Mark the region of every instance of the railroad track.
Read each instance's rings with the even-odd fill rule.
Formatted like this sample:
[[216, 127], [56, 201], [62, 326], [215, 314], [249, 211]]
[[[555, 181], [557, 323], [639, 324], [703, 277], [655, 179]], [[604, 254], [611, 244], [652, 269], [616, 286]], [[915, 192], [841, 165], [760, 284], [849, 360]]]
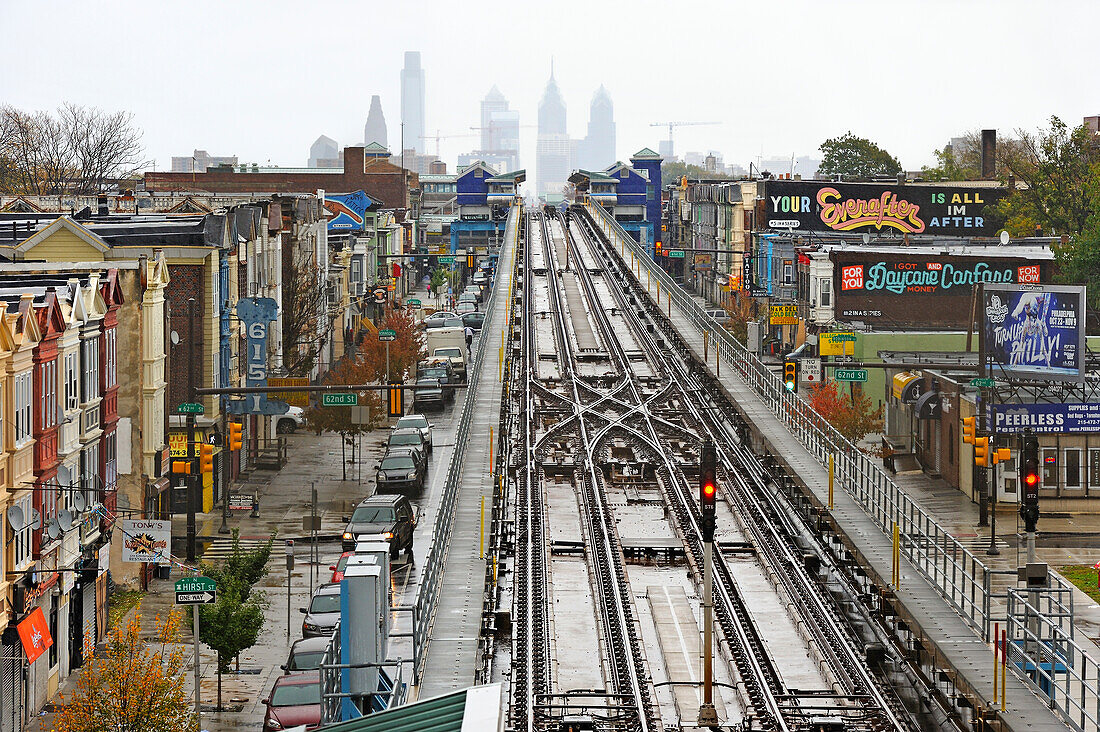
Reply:
[[[700, 586], [703, 555], [694, 480], [672, 456], [670, 445], [697, 444], [706, 436], [718, 445], [724, 498], [736, 515], [756, 517], [741, 526], [822, 666], [830, 688], [809, 691], [788, 689], [726, 559], [715, 555], [714, 613], [741, 691], [744, 729], [803, 730], [823, 716], [842, 722], [849, 730], [918, 729], [900, 701], [864, 661], [862, 640], [848, 628], [844, 612], [807, 567], [806, 556], [829, 554], [796, 519], [767, 469], [739, 440], [739, 428], [723, 416], [721, 399], [618, 256], [580, 210], [568, 221], [556, 215], [531, 214], [523, 257], [521, 394], [513, 401], [522, 410], [524, 464], [517, 465], [513, 664], [510, 717], [513, 730], [548, 730], [572, 712], [589, 712], [600, 730], [661, 730], [661, 719], [638, 630], [622, 553], [600, 463], [611, 440], [623, 440], [653, 464], [670, 518], [684, 545], [688, 562]], [[573, 454], [571, 466], [596, 612], [605, 689], [581, 694], [553, 688], [548, 590], [545, 507], [543, 501], [544, 462], [565, 450]], [[536, 313], [532, 277], [544, 277], [548, 310]], [[553, 320], [553, 343], [539, 342], [535, 323], [538, 318]]]

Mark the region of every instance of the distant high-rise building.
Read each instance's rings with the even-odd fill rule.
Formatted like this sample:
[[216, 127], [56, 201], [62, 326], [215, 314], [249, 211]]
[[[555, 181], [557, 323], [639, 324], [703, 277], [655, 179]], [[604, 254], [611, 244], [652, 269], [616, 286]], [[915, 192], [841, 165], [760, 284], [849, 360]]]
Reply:
[[420, 51], [406, 51], [404, 55], [404, 67], [400, 73], [401, 91], [401, 115], [403, 144], [405, 149], [422, 150], [426, 147], [423, 140], [425, 136], [425, 76], [421, 64]]
[[506, 172], [517, 170], [520, 166], [519, 159], [519, 113], [509, 109], [508, 101], [495, 85], [481, 102], [480, 148], [461, 157], [468, 161], [482, 161], [494, 168]]
[[560, 194], [572, 170], [575, 146], [568, 136], [566, 122], [567, 116], [565, 103], [557, 84], [551, 66], [551, 73], [539, 105], [538, 118], [538, 136], [536, 150], [536, 195]]
[[333, 168], [342, 166], [342, 153], [336, 141], [322, 134], [310, 147], [310, 154], [307, 167], [312, 168]]
[[204, 172], [209, 168], [225, 165], [237, 166], [238, 162], [237, 156], [212, 156], [205, 150], [195, 149], [192, 156], [175, 156], [171, 158], [172, 163], [171, 172]]
[[495, 85], [494, 85], [480, 104], [480, 128], [481, 150], [486, 151], [493, 151], [500, 148], [499, 136], [494, 121], [494, 116], [509, 110], [509, 105], [507, 100]]
[[590, 114], [586, 136], [580, 144], [577, 165], [582, 168], [590, 170], [602, 170], [614, 164], [617, 160], [615, 151], [616, 135], [613, 104], [605, 87], [601, 85], [594, 95], [590, 107]]
[[373, 95], [371, 101], [364, 129], [364, 145], [368, 145], [374, 141], [385, 147], [388, 147], [387, 132], [387, 126], [381, 106], [379, 95]]
[[659, 155], [664, 159], [670, 161], [675, 160], [673, 152], [673, 141], [670, 139], [663, 139], [659, 141], [658, 151], [659, 149]]

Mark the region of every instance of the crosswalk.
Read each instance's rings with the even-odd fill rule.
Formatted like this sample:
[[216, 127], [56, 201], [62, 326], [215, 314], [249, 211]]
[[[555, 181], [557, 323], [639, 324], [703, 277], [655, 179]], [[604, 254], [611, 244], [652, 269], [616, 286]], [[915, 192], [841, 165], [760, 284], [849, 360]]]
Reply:
[[[201, 559], [208, 563], [223, 561], [231, 555], [233, 550], [232, 537], [218, 537], [208, 544], [202, 554]], [[239, 542], [241, 551], [247, 553], [265, 544], [267, 539], [241, 538]]]

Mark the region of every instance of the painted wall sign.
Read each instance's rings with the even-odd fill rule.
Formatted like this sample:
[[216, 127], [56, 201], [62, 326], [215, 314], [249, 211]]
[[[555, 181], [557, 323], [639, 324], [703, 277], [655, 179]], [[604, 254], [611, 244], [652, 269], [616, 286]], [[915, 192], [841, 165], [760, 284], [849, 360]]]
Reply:
[[984, 291], [985, 346], [987, 357], [991, 360], [994, 376], [1069, 381], [1083, 381], [1085, 293], [1084, 286], [1022, 285], [987, 285]]
[[[236, 304], [236, 314], [244, 325], [247, 337], [245, 360], [246, 371], [245, 386], [250, 387], [263, 387], [267, 385], [267, 341], [269, 324], [277, 318], [278, 303], [273, 298], [242, 298]], [[241, 399], [231, 400], [227, 403], [229, 412], [235, 414], [261, 414], [270, 415], [285, 414], [289, 409], [288, 403], [268, 398], [266, 393], [251, 393]]]
[[1100, 432], [1100, 403], [1007, 403], [991, 405], [989, 429], [999, 433], [1012, 433], [1030, 429], [1035, 432], [1046, 433], [1093, 433]]
[[1033, 284], [1050, 281], [1052, 262], [1020, 257], [981, 257], [935, 254], [925, 255], [861, 252], [857, 249], [834, 253], [835, 312], [839, 320], [859, 320], [913, 327], [963, 327], [970, 317], [969, 300], [976, 284], [983, 283], [988, 287], [1001, 284]]
[[999, 201], [1006, 193], [1002, 188], [961, 187], [795, 181], [767, 181], [765, 188], [766, 220], [770, 228], [793, 228], [818, 231], [856, 232], [889, 230], [909, 234], [991, 236], [997, 232], [984, 214], [986, 207]]
[[347, 194], [325, 194], [324, 206], [328, 213], [327, 227], [329, 231], [343, 231], [363, 229], [366, 212], [375, 204], [364, 192], [360, 190]]

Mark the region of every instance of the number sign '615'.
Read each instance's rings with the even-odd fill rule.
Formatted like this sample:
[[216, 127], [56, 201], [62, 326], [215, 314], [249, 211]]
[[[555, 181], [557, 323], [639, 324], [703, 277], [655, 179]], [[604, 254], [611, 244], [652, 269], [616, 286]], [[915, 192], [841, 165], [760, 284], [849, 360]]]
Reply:
[[247, 366], [247, 380], [261, 382], [267, 380], [267, 362], [266, 355], [267, 323], [259, 322], [253, 322], [248, 325], [247, 331], [248, 343]]

